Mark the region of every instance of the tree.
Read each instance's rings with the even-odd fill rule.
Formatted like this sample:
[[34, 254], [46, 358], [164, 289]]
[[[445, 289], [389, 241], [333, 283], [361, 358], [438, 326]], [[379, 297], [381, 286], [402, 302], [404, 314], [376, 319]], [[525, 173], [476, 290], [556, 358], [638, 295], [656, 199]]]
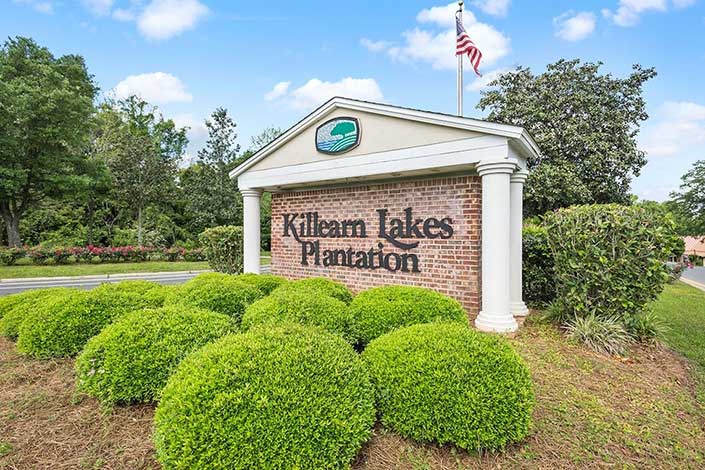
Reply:
[[240, 225], [242, 221], [242, 203], [235, 181], [230, 178], [229, 173], [237, 164], [240, 147], [237, 143], [236, 124], [225, 109], [217, 108], [206, 122], [209, 135], [204, 148], [198, 152], [197, 163], [182, 172], [180, 182], [186, 201], [186, 207], [194, 233], [199, 233], [206, 228], [222, 225]]
[[92, 77], [88, 72], [83, 57], [76, 55], [67, 55], [56, 58], [45, 48], [28, 38], [18, 37], [6, 41], [0, 50], [0, 214], [5, 224], [8, 246], [17, 246], [21, 244], [19, 227], [21, 219], [28, 209], [47, 197], [61, 198], [83, 188], [85, 180], [79, 171], [85, 157], [83, 151], [89, 135], [91, 115], [95, 112], [93, 103], [97, 90]]
[[705, 160], [700, 160], [695, 163], [692, 168], [681, 178], [682, 182], [679, 191], [671, 193], [672, 200], [668, 204], [673, 210], [678, 227], [679, 232], [683, 235], [701, 236], [705, 235]]
[[253, 154], [258, 151], [265, 146], [282, 134], [282, 129], [275, 127], [265, 127], [258, 135], [251, 137], [251, 141], [249, 150]]
[[172, 120], [166, 120], [159, 114], [157, 109], [149, 106], [145, 101], [133, 96], [124, 100], [104, 105], [101, 110], [101, 121], [104, 128], [97, 145], [98, 151], [103, 157], [113, 179], [113, 195], [115, 204], [125, 206], [136, 219], [137, 241], [142, 246], [144, 231], [144, 212], [147, 207], [168, 198], [173, 193], [175, 177], [178, 164], [183, 156], [188, 142], [185, 128], [178, 129]]
[[[642, 91], [644, 83], [656, 75], [654, 68], [643, 69], [640, 65], [633, 65], [633, 73], [623, 79], [600, 73], [601, 63], [582, 63], [578, 60], [561, 60], [547, 66], [547, 71], [536, 76], [527, 68], [521, 67], [501, 75], [490, 84], [491, 89], [483, 92], [478, 107], [483, 110], [489, 109], [489, 120], [523, 127], [532, 134], [542, 152], [541, 156], [528, 162], [529, 169], [533, 171], [527, 182], [525, 216], [539, 215], [547, 210], [582, 203], [629, 203], [630, 179], [638, 174], [646, 162], [645, 154], [637, 148], [636, 138], [641, 122], [647, 119]], [[551, 190], [552, 185], [565, 183], [565, 191]]]

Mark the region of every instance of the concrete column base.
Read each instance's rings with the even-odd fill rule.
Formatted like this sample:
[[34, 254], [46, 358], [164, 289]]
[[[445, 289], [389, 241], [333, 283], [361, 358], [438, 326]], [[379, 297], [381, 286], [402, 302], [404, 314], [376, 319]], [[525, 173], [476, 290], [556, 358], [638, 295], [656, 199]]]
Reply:
[[514, 317], [523, 317], [529, 315], [529, 309], [523, 301], [518, 302], [510, 302], [510, 311]]
[[508, 333], [518, 331], [518, 324], [514, 317], [503, 315], [502, 312], [492, 313], [486, 313], [482, 311], [475, 320], [474, 324], [477, 329], [481, 331], [488, 332]]

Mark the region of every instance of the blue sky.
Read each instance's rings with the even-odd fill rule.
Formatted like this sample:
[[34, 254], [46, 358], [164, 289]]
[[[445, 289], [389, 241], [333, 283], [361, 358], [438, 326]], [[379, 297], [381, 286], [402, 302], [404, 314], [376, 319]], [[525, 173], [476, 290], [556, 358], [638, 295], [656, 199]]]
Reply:
[[[442, 112], [455, 113], [455, 60], [453, 56], [452, 7], [446, 2], [409, 0], [389, 2], [362, 0], [351, 2], [311, 1], [119, 0], [0, 0], [0, 30], [2, 36], [29, 35], [57, 55], [75, 53], [83, 55], [103, 92], [119, 96], [135, 92], [158, 105], [166, 115], [191, 128], [191, 153], [195, 153], [206, 137], [202, 121], [218, 106], [226, 107], [238, 122], [241, 145], [247, 149], [250, 137], [267, 126], [288, 127], [332, 95], [338, 94]], [[645, 92], [650, 118], [640, 134], [640, 146], [649, 153], [649, 162], [632, 186], [639, 197], [662, 200], [679, 184], [680, 177], [696, 160], [705, 158], [705, 0], [596, 0], [590, 1], [466, 0], [465, 27], [487, 57], [481, 66], [485, 78], [520, 64], [541, 72], [546, 64], [565, 57], [604, 62], [604, 70], [624, 77], [635, 63], [656, 67], [659, 76], [647, 84]], [[483, 82], [466, 72], [465, 115], [482, 118], [482, 113], [475, 108]]]

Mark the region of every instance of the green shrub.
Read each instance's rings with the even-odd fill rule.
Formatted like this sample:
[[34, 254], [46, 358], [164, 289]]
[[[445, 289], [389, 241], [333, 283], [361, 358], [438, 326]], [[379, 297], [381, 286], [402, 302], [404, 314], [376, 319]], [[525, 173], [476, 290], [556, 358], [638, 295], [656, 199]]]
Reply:
[[629, 333], [620, 319], [615, 317], [599, 317], [590, 313], [590, 315], [574, 317], [565, 322], [564, 327], [570, 340], [574, 342], [583, 344], [596, 352], [606, 354], [619, 355], [624, 354], [628, 346], [632, 341], [632, 337]]
[[233, 279], [237, 276], [229, 274], [220, 272], [207, 272], [199, 274], [190, 280], [191, 284], [202, 282], [207, 282], [224, 280]]
[[166, 298], [173, 289], [168, 286], [164, 286], [154, 282], [142, 280], [129, 280], [116, 283], [105, 283], [95, 289], [99, 292], [113, 291], [136, 294], [145, 297], [148, 304], [154, 307], [159, 307], [163, 305]]
[[451, 298], [432, 290], [418, 287], [406, 286], [382, 286], [363, 291], [354, 298], [350, 306], [356, 321], [357, 336], [363, 345], [368, 343], [376, 338], [397, 328], [416, 324], [433, 322], [439, 320], [457, 321], [467, 323], [466, 313], [458, 302]]
[[376, 388], [378, 409], [382, 424], [402, 435], [419, 441], [453, 445], [471, 451], [498, 450], [525, 437], [529, 430], [534, 399], [530, 374], [523, 362], [504, 338], [480, 333], [456, 322], [416, 325], [399, 329], [378, 338], [370, 343], [362, 355]]
[[250, 304], [263, 297], [263, 292], [249, 284], [238, 280], [236, 276], [212, 273], [207, 273], [198, 276], [182, 285], [176, 295], [169, 297], [168, 303], [197, 307], [228, 315], [233, 318], [235, 324], [239, 326], [245, 310]]
[[8, 266], [12, 266], [19, 260], [26, 256], [26, 248], [0, 248], [0, 265]]
[[373, 390], [364, 366], [353, 349], [340, 338], [312, 327], [289, 325], [276, 328], [258, 328], [244, 334], [227, 336], [188, 356], [180, 365], [165, 387], [155, 417], [155, 441], [158, 458], [166, 469], [323, 469], [348, 468], [363, 443], [370, 437], [375, 418]]
[[211, 268], [217, 271], [232, 274], [237, 274], [243, 272], [243, 236], [242, 227], [236, 226], [220, 226], [207, 229], [199, 235], [199, 241], [204, 248], [205, 254]]
[[23, 353], [39, 358], [60, 357], [73, 356], [81, 350], [89, 339], [97, 334], [107, 325], [124, 313], [157, 306], [147, 298], [138, 294], [111, 289], [97, 288], [91, 291], [74, 293], [51, 303], [47, 308], [38, 310], [28, 315], [19, 327], [18, 348]]
[[592, 315], [605, 318], [623, 318], [637, 314], [643, 311], [647, 303], [655, 299], [662, 290], [668, 278], [663, 262], [673, 250], [674, 236], [674, 224], [668, 215], [640, 206], [613, 205], [599, 205], [577, 206], [547, 214], [544, 218], [544, 224], [547, 229], [549, 245], [554, 256], [557, 291], [556, 304], [564, 319]]
[[258, 288], [264, 295], [269, 295], [272, 291], [288, 282], [287, 280], [282, 277], [269, 274], [257, 274], [249, 273], [247, 274], [242, 274], [237, 276], [237, 279]]
[[646, 311], [640, 314], [626, 318], [624, 324], [626, 330], [634, 340], [644, 343], [654, 343], [658, 338], [662, 338], [669, 328], [653, 311]]
[[329, 279], [320, 277], [313, 277], [289, 282], [280, 287], [279, 289], [293, 290], [304, 292], [318, 292], [335, 298], [349, 305], [353, 298], [351, 291], [346, 286], [341, 283], [333, 281]]
[[0, 320], [10, 311], [23, 300], [23, 293], [18, 293], [0, 297]]
[[269, 323], [296, 323], [321, 327], [327, 331], [341, 335], [345, 340], [352, 344], [357, 344], [354, 325], [354, 317], [350, 309], [344, 302], [319, 292], [311, 292], [283, 289], [277, 289], [269, 296], [259, 300], [248, 307], [242, 319], [242, 330], [248, 330], [254, 326]]
[[7, 303], [13, 307], [6, 309], [4, 316], [0, 320], [0, 334], [14, 340], [18, 337], [20, 326], [26, 317], [31, 315], [40, 310], [45, 310], [54, 302], [68, 295], [78, 292], [76, 289], [58, 288], [31, 290], [9, 296], [6, 299], [12, 298], [12, 302]]
[[555, 299], [556, 292], [553, 255], [548, 242], [548, 234], [544, 227], [533, 225], [528, 225], [523, 227], [523, 298], [530, 306], [543, 307], [549, 304]]
[[155, 400], [171, 374], [186, 355], [206, 344], [235, 330], [232, 319], [223, 314], [180, 306], [173, 306], [154, 310], [147, 310], [128, 313], [103, 329], [99, 334], [90, 339], [76, 361], [77, 389], [99, 399], [103, 404], [145, 402]]

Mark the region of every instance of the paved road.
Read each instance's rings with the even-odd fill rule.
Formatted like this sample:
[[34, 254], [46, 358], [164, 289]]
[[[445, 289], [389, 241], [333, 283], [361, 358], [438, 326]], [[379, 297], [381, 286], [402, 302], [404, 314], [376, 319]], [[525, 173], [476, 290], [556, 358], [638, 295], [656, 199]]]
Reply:
[[[126, 280], [146, 280], [156, 282], [163, 284], [179, 284], [185, 282], [199, 274], [207, 271], [188, 271], [183, 272], [139, 273], [86, 276], [71, 277], [8, 279], [0, 279], [0, 296], [7, 295], [33, 289], [56, 287], [70, 287], [86, 289], [91, 289], [105, 283], [115, 283]], [[269, 272], [269, 266], [262, 266], [262, 272]]]
[[690, 284], [705, 290], [705, 267], [700, 266], [689, 269], [685, 269], [682, 274], [682, 279], [686, 281], [690, 281]]

